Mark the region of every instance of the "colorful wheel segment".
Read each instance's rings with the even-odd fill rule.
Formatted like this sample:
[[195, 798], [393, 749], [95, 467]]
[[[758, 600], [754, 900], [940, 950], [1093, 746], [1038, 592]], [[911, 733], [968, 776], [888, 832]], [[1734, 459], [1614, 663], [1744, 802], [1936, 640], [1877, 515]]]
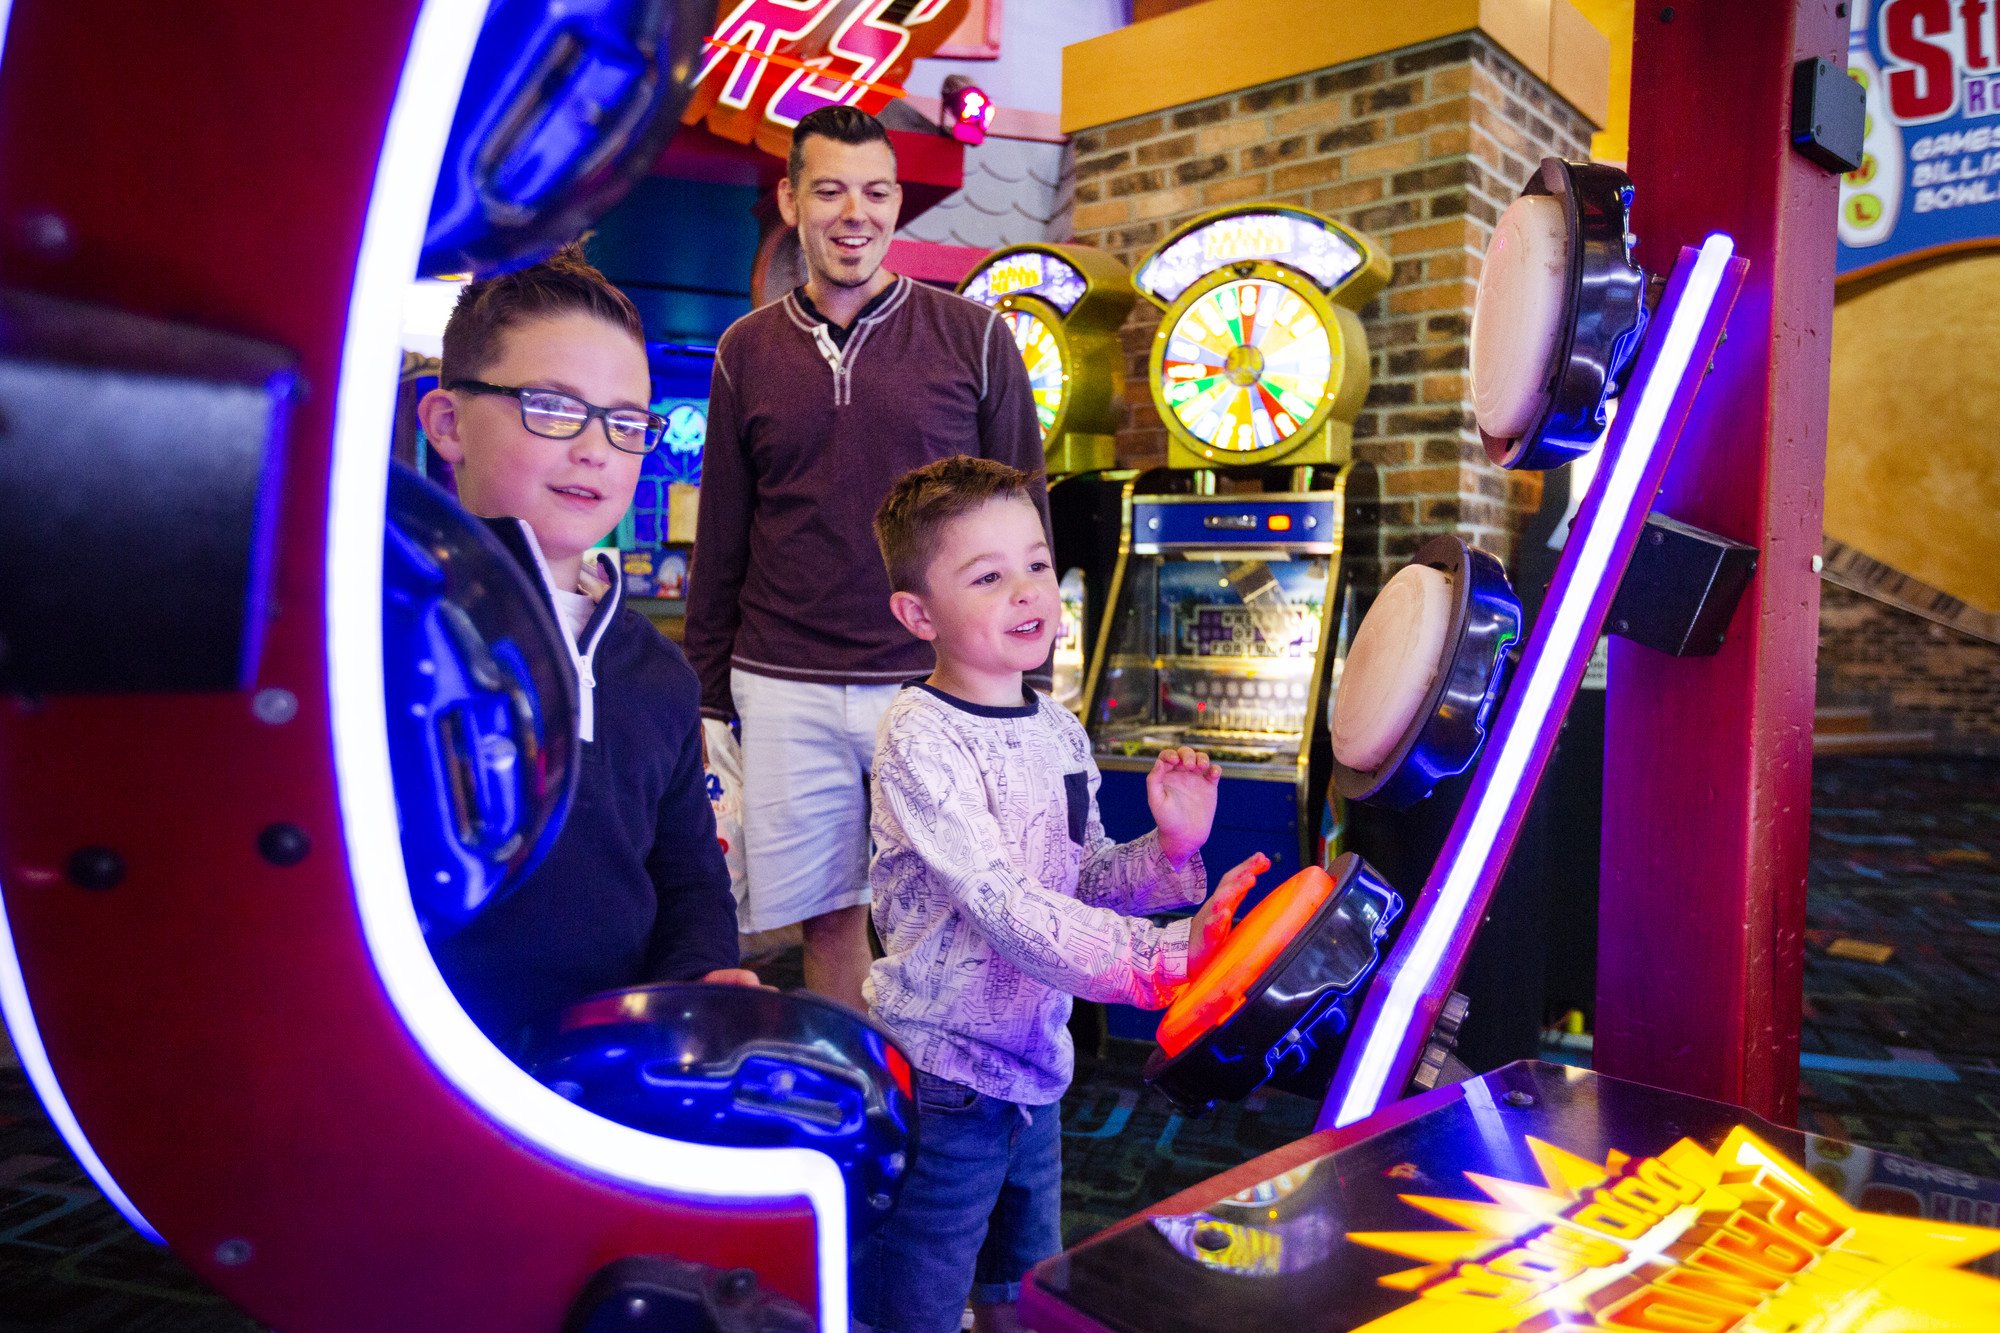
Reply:
[[1031, 390], [1042, 435], [1045, 440], [1062, 412], [1067, 385], [1063, 355], [1056, 331], [1042, 316], [1031, 310], [1016, 308], [1001, 312], [1026, 362]]
[[1335, 357], [1327, 322], [1305, 299], [1280, 281], [1254, 277], [1224, 282], [1194, 300], [1171, 328], [1161, 367], [1161, 394], [1168, 408], [1195, 438], [1214, 448], [1247, 453], [1283, 444], [1304, 430], [1326, 400]]

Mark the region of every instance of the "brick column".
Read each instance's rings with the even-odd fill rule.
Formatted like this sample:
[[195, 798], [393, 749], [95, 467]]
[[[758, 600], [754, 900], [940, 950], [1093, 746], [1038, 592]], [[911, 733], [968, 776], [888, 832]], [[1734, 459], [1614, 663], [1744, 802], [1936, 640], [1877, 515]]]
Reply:
[[[1375, 237], [1395, 259], [1391, 285], [1361, 313], [1371, 346], [1372, 388], [1356, 427], [1356, 456], [1375, 465], [1380, 492], [1362, 519], [1374, 520], [1380, 535], [1369, 550], [1352, 550], [1356, 578], [1365, 596], [1429, 536], [1450, 530], [1510, 561], [1522, 522], [1540, 501], [1539, 476], [1507, 474], [1487, 463], [1471, 422], [1466, 373], [1469, 325], [1479, 261], [1497, 219], [1543, 155], [1586, 158], [1592, 127], [1581, 114], [1482, 33], [1439, 40], [1075, 134], [1075, 238], [1134, 262], [1176, 226], [1221, 205], [1264, 199], [1307, 206]], [[1164, 461], [1166, 437], [1145, 381], [1147, 357], [1160, 312], [1142, 300], [1125, 328], [1130, 417], [1118, 440], [1121, 463], [1147, 467]]]

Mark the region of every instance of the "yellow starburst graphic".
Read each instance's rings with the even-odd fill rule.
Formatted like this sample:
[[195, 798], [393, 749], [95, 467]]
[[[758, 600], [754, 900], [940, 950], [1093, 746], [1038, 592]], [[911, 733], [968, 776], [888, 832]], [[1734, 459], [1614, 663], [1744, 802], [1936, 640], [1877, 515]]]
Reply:
[[1681, 1333], [1908, 1333], [1952, 1329], [2000, 1329], [2000, 1282], [1961, 1267], [2000, 1248], [2000, 1230], [1861, 1212], [1747, 1129], [1738, 1127], [1713, 1154], [1687, 1138], [1655, 1157], [1635, 1158], [1613, 1150], [1601, 1164], [1532, 1137], [1525, 1138], [1543, 1180], [1535, 1185], [1466, 1172], [1485, 1200], [1403, 1194], [1402, 1201], [1450, 1224], [1453, 1229], [1352, 1233], [1350, 1240], [1417, 1261], [1420, 1266], [1385, 1275], [1381, 1285], [1413, 1293], [1412, 1301], [1356, 1333], [1482, 1333], [1511, 1329], [1609, 1328]]

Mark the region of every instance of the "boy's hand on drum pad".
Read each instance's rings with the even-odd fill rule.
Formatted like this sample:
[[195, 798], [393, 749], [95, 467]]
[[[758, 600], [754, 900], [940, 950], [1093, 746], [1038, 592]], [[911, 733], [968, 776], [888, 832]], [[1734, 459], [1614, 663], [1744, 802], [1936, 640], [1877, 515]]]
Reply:
[[699, 978], [703, 983], [756, 987], [762, 985], [756, 973], [748, 969], [740, 968], [724, 968], [713, 970]]
[[1194, 917], [1189, 942], [1188, 978], [1192, 980], [1200, 975], [1232, 930], [1234, 914], [1259, 874], [1270, 867], [1270, 861], [1264, 854], [1258, 853], [1224, 873], [1207, 901]]
[[1158, 757], [1146, 780], [1149, 806], [1158, 830], [1161, 847], [1169, 860], [1178, 870], [1205, 842], [1212, 828], [1221, 769], [1203, 752], [1184, 746], [1165, 749]]

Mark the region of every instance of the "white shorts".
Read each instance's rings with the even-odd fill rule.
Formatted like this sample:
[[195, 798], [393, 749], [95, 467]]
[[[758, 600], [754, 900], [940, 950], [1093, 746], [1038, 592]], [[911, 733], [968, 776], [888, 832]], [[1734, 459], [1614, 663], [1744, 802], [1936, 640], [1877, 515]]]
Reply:
[[841, 686], [788, 681], [731, 668], [731, 688], [740, 724], [743, 771], [742, 814], [747, 900], [739, 903], [739, 930], [745, 933], [767, 931], [843, 908], [868, 903], [869, 812], [866, 780], [872, 766], [879, 723], [900, 685]]

